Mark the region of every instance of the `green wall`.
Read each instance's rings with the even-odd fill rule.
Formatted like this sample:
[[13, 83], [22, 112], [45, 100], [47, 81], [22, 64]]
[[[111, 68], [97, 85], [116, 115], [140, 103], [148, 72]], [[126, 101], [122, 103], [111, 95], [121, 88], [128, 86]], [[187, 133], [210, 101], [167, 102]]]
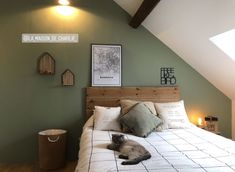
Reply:
[[[76, 12], [73, 16], [65, 18], [55, 13], [52, 1], [46, 0], [22, 0], [13, 2], [9, 1], [1, 2], [0, 11], [0, 141], [0, 162], [33, 161], [37, 160], [37, 132], [49, 128], [63, 128], [68, 130], [69, 134], [68, 159], [75, 159], [78, 149], [79, 137], [81, 132], [84, 119], [84, 88], [90, 86], [91, 74], [91, 60], [90, 47], [91, 43], [122, 44], [123, 51], [122, 64], [122, 86], [160, 86], [160, 67], [175, 67], [177, 82], [181, 89], [182, 98], [186, 103], [186, 107], [191, 119], [194, 120], [193, 115], [208, 115], [215, 114], [219, 116], [219, 126], [223, 135], [227, 137], [231, 137], [231, 101], [186, 63], [144, 28], [133, 29], [127, 24], [131, 17], [111, 0], [81, 0], [74, 4], [77, 7]], [[21, 44], [21, 33], [79, 33], [80, 38], [80, 42], [76, 44]], [[45, 76], [39, 75], [36, 71], [37, 58], [45, 51], [51, 53], [54, 57], [56, 61], [56, 74], [53, 76]], [[76, 74], [76, 85], [73, 87], [62, 87], [60, 83], [60, 74], [67, 68], [71, 69]]]

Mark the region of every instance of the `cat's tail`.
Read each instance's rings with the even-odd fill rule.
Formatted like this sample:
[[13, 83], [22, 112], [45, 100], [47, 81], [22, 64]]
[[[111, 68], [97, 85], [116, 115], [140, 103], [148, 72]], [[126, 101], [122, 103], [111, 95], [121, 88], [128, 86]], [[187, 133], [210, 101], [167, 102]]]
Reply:
[[147, 153], [139, 157], [125, 161], [122, 162], [122, 165], [133, 165], [137, 164], [142, 161], [145, 160], [150, 159], [151, 158], [151, 154], [149, 153]]

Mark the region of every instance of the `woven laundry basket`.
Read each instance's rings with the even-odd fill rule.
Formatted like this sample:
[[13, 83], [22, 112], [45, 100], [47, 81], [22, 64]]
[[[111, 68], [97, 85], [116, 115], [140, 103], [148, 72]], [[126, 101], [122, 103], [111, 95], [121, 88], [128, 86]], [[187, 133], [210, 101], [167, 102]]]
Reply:
[[67, 132], [66, 130], [58, 129], [48, 129], [50, 130], [45, 130], [38, 133], [39, 151], [39, 166], [41, 169], [50, 170], [60, 168], [64, 166], [65, 165], [66, 149], [66, 136]]

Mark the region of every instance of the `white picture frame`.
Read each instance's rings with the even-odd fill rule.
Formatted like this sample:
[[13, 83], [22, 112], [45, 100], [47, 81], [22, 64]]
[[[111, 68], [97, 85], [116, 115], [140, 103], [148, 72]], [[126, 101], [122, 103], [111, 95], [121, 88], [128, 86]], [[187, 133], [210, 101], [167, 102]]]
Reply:
[[92, 64], [92, 86], [121, 86], [121, 66], [122, 50], [122, 46], [118, 44], [91, 44]]

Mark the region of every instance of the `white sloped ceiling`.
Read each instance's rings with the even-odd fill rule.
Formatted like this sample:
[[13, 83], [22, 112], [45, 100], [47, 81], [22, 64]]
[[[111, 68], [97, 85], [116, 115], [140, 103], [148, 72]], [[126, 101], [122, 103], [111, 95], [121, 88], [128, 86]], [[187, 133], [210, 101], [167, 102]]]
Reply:
[[[162, 0], [145, 20], [142, 24], [147, 29], [176, 53], [210, 82], [231, 99], [235, 99], [235, 61], [230, 58], [213, 44], [213, 43], [209, 41], [209, 38], [221, 33], [228, 31], [235, 28], [235, 1], [233, 0]], [[113, 0], [131, 15], [133, 16], [143, 0]]]

